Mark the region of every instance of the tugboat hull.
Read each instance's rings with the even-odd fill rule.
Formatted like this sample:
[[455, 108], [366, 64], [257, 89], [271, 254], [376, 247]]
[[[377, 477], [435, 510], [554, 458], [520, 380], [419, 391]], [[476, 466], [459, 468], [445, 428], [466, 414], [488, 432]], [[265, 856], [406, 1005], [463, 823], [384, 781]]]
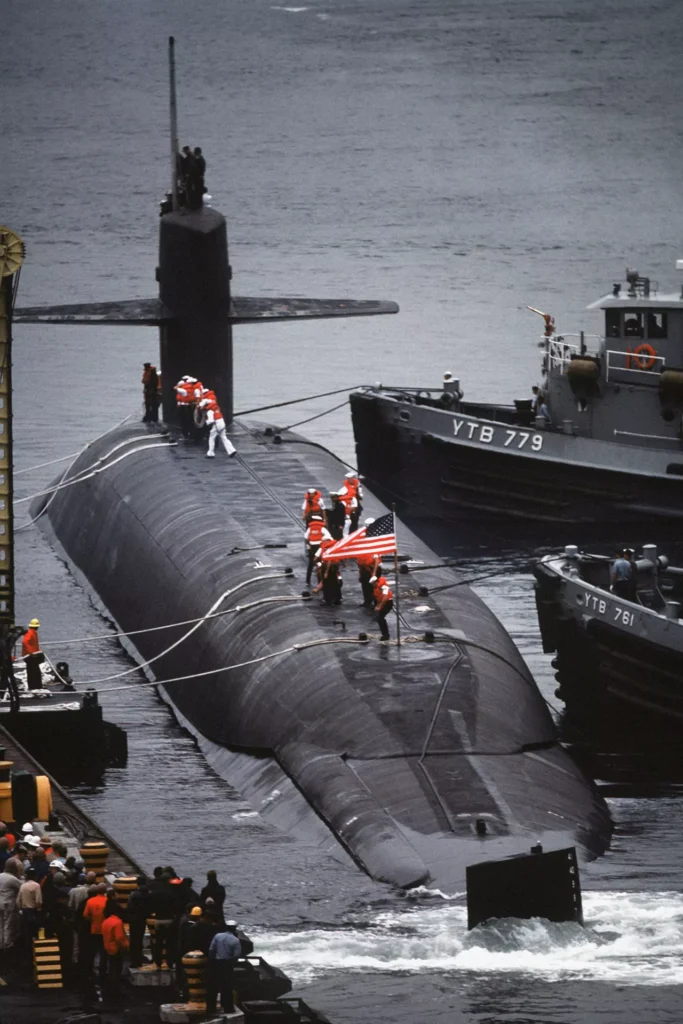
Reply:
[[683, 460], [670, 451], [652, 451], [574, 436], [442, 410], [369, 392], [353, 394], [351, 402], [359, 472], [384, 501], [395, 501], [416, 532], [453, 539], [453, 525], [505, 524], [508, 529], [531, 527], [600, 527], [651, 522], [653, 518], [678, 525], [683, 521]]
[[560, 696], [572, 721], [593, 733], [609, 734], [640, 748], [659, 746], [665, 738], [680, 738], [683, 727], [683, 625], [638, 603], [619, 598], [603, 588], [589, 585], [572, 572], [570, 564], [557, 559], [544, 559], [535, 569], [535, 593], [544, 651], [554, 654]]

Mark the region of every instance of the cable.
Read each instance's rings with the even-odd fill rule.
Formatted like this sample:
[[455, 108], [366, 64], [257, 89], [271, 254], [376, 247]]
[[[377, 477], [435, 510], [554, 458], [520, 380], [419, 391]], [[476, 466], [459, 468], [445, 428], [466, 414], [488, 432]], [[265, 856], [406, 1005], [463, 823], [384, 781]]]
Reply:
[[[129, 637], [176, 628], [224, 616], [249, 607], [245, 605], [186, 620], [161, 625], [154, 627], [148, 627], [140, 630], [113, 632], [87, 637], [67, 639], [51, 639], [41, 641], [46, 646], [69, 646], [84, 643], [98, 642], [102, 640], [115, 639], [121, 637]], [[271, 601], [291, 601], [302, 600], [298, 597], [283, 597], [263, 598], [253, 604]]]
[[305, 397], [273, 404], [233, 413], [233, 417], [248, 415], [272, 409], [279, 408], [320, 398], [330, 396], [355, 390], [361, 387], [366, 387], [369, 385], [356, 385]]
[[220, 595], [210, 608], [206, 615], [202, 616], [190, 630], [166, 649], [158, 654], [134, 667], [112, 675], [95, 679], [81, 681], [81, 686], [88, 686], [120, 678], [145, 668], [167, 655], [192, 635], [226, 598], [244, 587], [256, 582], [274, 579], [291, 578], [283, 569], [280, 573], [257, 577], [244, 581]]
[[[133, 414], [129, 414], [125, 418], [90, 441], [75, 455], [74, 461], [90, 447], [109, 433], [117, 429], [131, 419]], [[55, 491], [48, 501], [36, 516], [20, 526], [14, 528], [14, 532], [16, 533], [28, 528], [36, 523], [41, 516], [44, 515], [53, 500]], [[64, 482], [67, 475], [74, 463], [71, 463], [65, 470], [60, 478], [59, 483]], [[49, 462], [43, 465], [50, 465]], [[54, 461], [64, 461], [62, 459]]]
[[524, 565], [520, 565], [509, 569], [474, 577], [459, 580], [455, 582], [434, 587], [429, 590], [429, 594], [435, 594], [462, 585], [467, 585], [481, 581], [501, 576], [514, 575], [522, 571], [526, 567], [528, 567], [528, 560]]
[[346, 400], [323, 412], [303, 420], [297, 422], [281, 429], [287, 431], [313, 421], [329, 414], [347, 405], [347, 401]]
[[[114, 460], [94, 470], [86, 472], [85, 471], [74, 478], [32, 495], [15, 500], [13, 504], [16, 505], [33, 500], [39, 497], [54, 493], [60, 490], [85, 481], [114, 466], [125, 458], [145, 450], [158, 449], [162, 447], [172, 447], [177, 446], [177, 442], [173, 441], [171, 442], [161, 442], [158, 444], [146, 444], [125, 453]], [[138, 437], [133, 440], [140, 440]], [[104, 460], [97, 460], [100, 463]]]
[[[198, 679], [224, 672], [252, 666], [290, 653], [297, 652], [313, 647], [329, 644], [368, 644], [367, 640], [344, 638], [329, 638], [293, 645], [288, 648], [239, 663], [188, 675], [162, 680], [124, 684], [120, 686], [99, 689], [98, 694], [114, 692], [144, 686], [166, 686], [167, 684]], [[138, 666], [141, 670], [145, 665]]]
[[14, 477], [36, 470], [48, 467], [70, 459], [76, 459], [81, 454], [84, 449], [82, 449], [77, 452], [55, 459], [45, 463], [36, 465], [20, 470], [14, 470]]

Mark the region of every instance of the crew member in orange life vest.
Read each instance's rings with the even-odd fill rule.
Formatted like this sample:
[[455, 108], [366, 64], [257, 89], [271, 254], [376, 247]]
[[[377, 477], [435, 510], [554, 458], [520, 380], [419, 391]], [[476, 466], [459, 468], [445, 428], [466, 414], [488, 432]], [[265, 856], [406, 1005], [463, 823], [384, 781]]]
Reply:
[[332, 540], [330, 535], [324, 524], [323, 516], [318, 513], [314, 513], [311, 517], [305, 535], [307, 546], [308, 562], [307, 566], [306, 585], [310, 585], [313, 566], [322, 542], [325, 540]]
[[158, 419], [158, 380], [156, 367], [146, 361], [143, 366], [143, 373], [141, 381], [143, 386], [143, 396], [145, 413], [143, 418], [143, 422], [156, 422]]
[[190, 438], [194, 432], [194, 408], [196, 403], [202, 396], [203, 387], [200, 381], [186, 374], [174, 387], [179, 419], [183, 435]]
[[198, 408], [206, 410], [206, 419], [211, 428], [208, 443], [207, 457], [215, 458], [215, 450], [216, 438], [219, 437], [228, 455], [233, 457], [236, 453], [236, 449], [227, 437], [224, 419], [214, 393], [207, 389], [203, 389], [201, 399], [198, 403]]
[[344, 483], [339, 491], [339, 495], [341, 500], [345, 506], [347, 515], [350, 521], [350, 532], [355, 532], [358, 528], [358, 523], [360, 515], [362, 511], [362, 504], [363, 494], [359, 479], [354, 472], [349, 472], [345, 474]]
[[313, 487], [307, 489], [302, 506], [302, 518], [307, 525], [314, 514], [324, 516], [323, 504], [321, 491]]
[[30, 621], [29, 626], [22, 638], [22, 656], [25, 660], [28, 689], [42, 689], [43, 685], [40, 667], [43, 659], [37, 632], [40, 626], [39, 620], [35, 618]]
[[370, 578], [370, 582], [373, 586], [373, 592], [376, 603], [377, 619], [381, 635], [381, 640], [385, 641], [389, 640], [389, 631], [386, 622], [386, 617], [393, 609], [393, 594], [384, 576]]

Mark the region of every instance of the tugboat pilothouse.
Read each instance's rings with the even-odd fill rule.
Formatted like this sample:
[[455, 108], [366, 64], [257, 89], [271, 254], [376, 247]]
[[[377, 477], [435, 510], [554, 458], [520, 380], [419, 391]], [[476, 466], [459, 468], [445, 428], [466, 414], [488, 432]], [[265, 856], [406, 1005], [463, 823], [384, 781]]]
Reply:
[[656, 283], [628, 269], [626, 287], [616, 283], [610, 293], [587, 308], [604, 310], [603, 336], [558, 335], [553, 317], [529, 306], [544, 318], [542, 385], [535, 397], [504, 406], [463, 401], [459, 380], [447, 373], [440, 390], [368, 388], [351, 395], [351, 402], [359, 469], [370, 487], [388, 500], [396, 501], [415, 529], [429, 518], [460, 523], [504, 518], [538, 524], [592, 524], [683, 520], [683, 294], [660, 294]]

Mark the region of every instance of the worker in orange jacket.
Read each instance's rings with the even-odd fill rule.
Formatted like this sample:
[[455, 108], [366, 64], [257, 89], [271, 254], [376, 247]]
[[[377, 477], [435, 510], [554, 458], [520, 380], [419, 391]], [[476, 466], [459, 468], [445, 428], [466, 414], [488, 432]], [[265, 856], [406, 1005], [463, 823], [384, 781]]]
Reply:
[[40, 624], [39, 619], [35, 618], [30, 621], [29, 626], [22, 638], [22, 654], [26, 669], [28, 689], [43, 689], [43, 684], [40, 666], [44, 659], [40, 646], [38, 631]]
[[216, 438], [220, 439], [229, 457], [233, 456], [237, 453], [235, 448], [227, 437], [225, 422], [214, 392], [203, 388], [202, 397], [198, 403], [198, 408], [205, 411], [206, 421], [210, 426], [208, 445], [206, 456], [211, 458], [215, 457], [215, 450]]
[[156, 367], [149, 362], [143, 364], [143, 373], [141, 382], [143, 386], [143, 397], [145, 413], [143, 418], [143, 422], [156, 422], [158, 419], [158, 411], [159, 403], [158, 392], [159, 382]]
[[358, 528], [359, 518], [363, 507], [362, 505], [363, 493], [359, 477], [353, 472], [349, 472], [345, 474], [344, 483], [338, 493], [346, 509], [346, 513], [349, 520], [349, 532], [355, 532]]
[[[84, 963], [89, 975], [92, 971], [96, 956], [98, 959], [98, 972], [101, 984], [106, 977], [107, 964], [102, 935], [102, 928], [105, 912], [108, 902], [106, 894], [107, 886], [103, 881], [90, 888], [91, 895], [86, 902], [83, 910], [84, 934], [87, 938], [87, 948]], [[89, 933], [86, 929], [89, 924]]]
[[201, 381], [189, 375], [184, 375], [174, 388], [179, 421], [184, 437], [193, 437], [195, 427], [194, 416], [194, 411], [196, 404], [202, 396], [203, 388]]
[[310, 585], [313, 567], [319, 552], [321, 545], [324, 541], [332, 541], [332, 537], [326, 527], [322, 514], [316, 513], [311, 516], [305, 535], [308, 559], [307, 565], [306, 586]]
[[322, 492], [313, 486], [307, 489], [302, 506], [302, 518], [307, 525], [313, 515], [319, 515], [324, 518], [324, 510]]
[[123, 954], [128, 951], [129, 944], [124, 927], [122, 911], [116, 900], [110, 899], [105, 907], [102, 925], [102, 936], [103, 946], [107, 959], [107, 972], [110, 994], [114, 995], [118, 993], [123, 969]]
[[385, 642], [389, 640], [390, 636], [386, 621], [386, 617], [393, 609], [393, 594], [385, 577], [371, 577], [370, 582], [373, 586], [373, 593], [376, 603], [377, 621], [380, 629], [381, 641]]

